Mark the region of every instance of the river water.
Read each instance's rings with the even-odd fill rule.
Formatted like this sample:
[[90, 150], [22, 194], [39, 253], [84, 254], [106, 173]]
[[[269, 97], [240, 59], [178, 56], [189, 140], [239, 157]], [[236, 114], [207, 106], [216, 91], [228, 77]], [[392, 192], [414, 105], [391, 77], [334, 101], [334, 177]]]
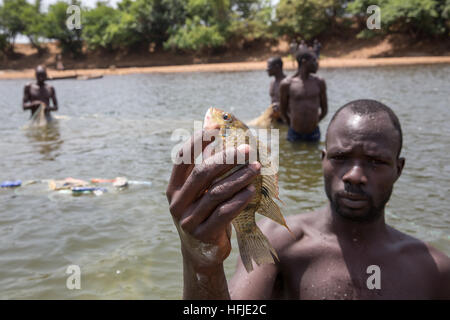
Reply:
[[[169, 213], [165, 192], [171, 169], [171, 151], [178, 142], [170, 139], [174, 129], [183, 128], [193, 131], [193, 120], [202, 120], [207, 107], [216, 106], [234, 112], [239, 118], [250, 119], [257, 116], [269, 103], [268, 91], [269, 79], [264, 71], [230, 73], [146, 74], [106, 77], [100, 80], [80, 81], [74, 80], [54, 81], [60, 107], [60, 118], [53, 127], [45, 130], [24, 129], [29, 115], [21, 110], [22, 89], [29, 80], [0, 80], [0, 136], [0, 181], [16, 179], [26, 180], [60, 179], [71, 177], [80, 179], [126, 177], [130, 180], [148, 181], [152, 185], [132, 185], [124, 191], [111, 191], [99, 196], [75, 196], [49, 191], [45, 183], [39, 183], [12, 190], [0, 189], [0, 299], [180, 299], [182, 289], [182, 268], [178, 237]], [[320, 70], [318, 74], [327, 80], [330, 113], [319, 126], [323, 134], [334, 111], [345, 103], [358, 98], [376, 99], [392, 107], [399, 117], [403, 128], [406, 165], [402, 176], [397, 183], [387, 210], [387, 222], [395, 227], [435, 246], [450, 255], [450, 215], [448, 210], [450, 159], [450, 128], [449, 124], [450, 69], [449, 65], [362, 69], [336, 69]], [[285, 203], [284, 215], [296, 214], [326, 205], [320, 162], [320, 146], [292, 145], [284, 140], [286, 129], [282, 128], [280, 134], [280, 196]], [[78, 265], [81, 271], [81, 290], [68, 290], [66, 269], [71, 265]], [[233, 250], [225, 265], [227, 274], [232, 275], [238, 251], [233, 237]]]

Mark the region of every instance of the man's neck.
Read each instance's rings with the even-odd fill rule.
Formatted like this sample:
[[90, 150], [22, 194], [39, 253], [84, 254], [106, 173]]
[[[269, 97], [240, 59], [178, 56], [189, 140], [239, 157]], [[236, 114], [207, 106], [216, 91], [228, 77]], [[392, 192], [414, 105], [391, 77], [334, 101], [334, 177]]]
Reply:
[[306, 69], [302, 68], [300, 68], [297, 73], [299, 77], [303, 80], [307, 80], [308, 79], [310, 74]]
[[386, 232], [387, 228], [384, 217], [384, 210], [376, 219], [369, 221], [354, 221], [343, 217], [333, 210], [329, 204], [325, 211], [325, 229], [329, 232], [337, 235], [341, 239], [351, 243], [360, 244], [372, 242], [375, 239], [379, 239], [380, 235]]
[[278, 71], [275, 75], [275, 81], [278, 81], [276, 82], [283, 80], [286, 76], [281, 70], [279, 73]]

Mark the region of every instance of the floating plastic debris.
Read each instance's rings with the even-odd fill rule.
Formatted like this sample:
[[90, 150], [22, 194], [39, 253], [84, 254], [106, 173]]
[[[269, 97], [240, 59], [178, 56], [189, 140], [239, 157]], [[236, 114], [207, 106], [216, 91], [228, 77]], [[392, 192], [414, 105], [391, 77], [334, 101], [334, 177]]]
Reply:
[[3, 188], [13, 188], [20, 187], [22, 183], [21, 180], [17, 180], [15, 181], [5, 181], [1, 183], [0, 187]]

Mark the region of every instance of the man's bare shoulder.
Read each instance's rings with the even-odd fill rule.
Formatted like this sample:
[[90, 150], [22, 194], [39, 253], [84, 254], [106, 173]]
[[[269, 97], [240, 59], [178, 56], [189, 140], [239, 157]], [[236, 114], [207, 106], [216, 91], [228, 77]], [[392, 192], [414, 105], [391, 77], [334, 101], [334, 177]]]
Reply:
[[285, 77], [280, 83], [280, 86], [289, 86], [291, 83], [293, 79], [293, 76], [289, 76]]
[[391, 238], [390, 241], [394, 247], [395, 253], [399, 261], [405, 261], [405, 266], [407, 265], [414, 266], [415, 269], [423, 275], [422, 278], [435, 283], [438, 290], [443, 290], [444, 292], [439, 293], [437, 297], [446, 297], [446, 299], [450, 299], [450, 258], [444, 253], [431, 245], [391, 227], [389, 225], [388, 230]]
[[47, 83], [45, 83], [45, 86], [48, 90], [53, 91], [54, 91], [54, 87], [51, 85]]
[[400, 254], [404, 254], [408, 255], [411, 254], [424, 255], [424, 254], [431, 255], [437, 261], [450, 263], [450, 258], [440, 251], [429, 244], [424, 242], [423, 241], [412, 236], [402, 232], [388, 225], [388, 230], [390, 238], [390, 242], [395, 246], [396, 250], [398, 250]]
[[310, 77], [318, 82], [319, 84], [324, 85], [325, 85], [325, 81], [324, 78], [321, 77], [313, 74], [311, 74]]

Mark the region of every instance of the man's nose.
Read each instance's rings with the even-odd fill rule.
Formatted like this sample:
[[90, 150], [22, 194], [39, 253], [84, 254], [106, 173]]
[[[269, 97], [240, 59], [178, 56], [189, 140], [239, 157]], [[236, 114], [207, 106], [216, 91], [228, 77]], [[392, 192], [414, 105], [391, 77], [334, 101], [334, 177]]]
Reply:
[[343, 177], [343, 181], [352, 184], [356, 185], [365, 184], [367, 183], [367, 178], [362, 167], [360, 165], [354, 164], [356, 165], [352, 165], [350, 169], [345, 173]]

